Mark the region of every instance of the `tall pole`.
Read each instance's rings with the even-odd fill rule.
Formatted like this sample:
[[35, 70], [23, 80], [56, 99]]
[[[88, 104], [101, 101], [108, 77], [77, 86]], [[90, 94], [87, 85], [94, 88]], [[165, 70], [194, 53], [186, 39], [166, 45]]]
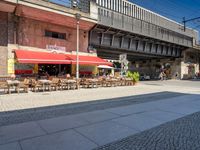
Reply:
[[76, 75], [77, 89], [79, 88], [78, 82], [79, 80], [79, 26], [81, 15], [77, 13], [76, 15], [77, 27], [76, 26], [77, 30], [77, 41], [76, 45], [77, 43], [76, 54]]
[[77, 20], [77, 41], [76, 45], [77, 43], [76, 56], [76, 78], [78, 81], [79, 77], [79, 20]]

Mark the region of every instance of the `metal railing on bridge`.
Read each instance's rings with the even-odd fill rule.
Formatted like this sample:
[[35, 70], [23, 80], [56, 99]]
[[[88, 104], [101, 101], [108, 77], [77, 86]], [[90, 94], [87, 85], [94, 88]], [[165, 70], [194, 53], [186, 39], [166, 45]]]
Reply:
[[187, 36], [179, 33], [160, 26], [132, 17], [107, 9], [100, 7], [98, 7], [98, 23], [103, 25], [119, 29], [125, 31], [141, 35], [156, 39], [157, 39], [171, 43], [188, 47], [192, 47], [193, 45], [193, 39], [191, 36]]

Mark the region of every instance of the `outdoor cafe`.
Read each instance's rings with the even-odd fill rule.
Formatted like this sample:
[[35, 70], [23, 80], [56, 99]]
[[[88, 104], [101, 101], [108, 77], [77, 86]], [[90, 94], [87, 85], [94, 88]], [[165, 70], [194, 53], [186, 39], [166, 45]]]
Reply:
[[[75, 89], [82, 88], [88, 88], [109, 87], [118, 86], [133, 85], [132, 79], [118, 76], [111, 75], [113, 68], [113, 64], [107, 61], [96, 56], [87, 56], [79, 55], [79, 69], [80, 77], [78, 80], [75, 78], [76, 70], [76, 55], [68, 54], [63, 54], [43, 52], [39, 52], [23, 50], [15, 50], [16, 65], [15, 74], [9, 77], [0, 79], [0, 89], [3, 89], [4, 93], [10, 93], [14, 92], [18, 93], [23, 92], [27, 92], [30, 90], [34, 92], [42, 91], [65, 90]], [[103, 73], [105, 70], [106, 74]]]

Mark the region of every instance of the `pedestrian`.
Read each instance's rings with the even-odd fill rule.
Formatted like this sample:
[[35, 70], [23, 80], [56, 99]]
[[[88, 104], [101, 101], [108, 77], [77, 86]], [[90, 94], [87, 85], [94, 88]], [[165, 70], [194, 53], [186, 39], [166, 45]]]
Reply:
[[159, 75], [159, 78], [162, 82], [163, 80], [163, 72], [161, 71]]
[[176, 72], [175, 77], [177, 80], [179, 77], [179, 76], [178, 72]]

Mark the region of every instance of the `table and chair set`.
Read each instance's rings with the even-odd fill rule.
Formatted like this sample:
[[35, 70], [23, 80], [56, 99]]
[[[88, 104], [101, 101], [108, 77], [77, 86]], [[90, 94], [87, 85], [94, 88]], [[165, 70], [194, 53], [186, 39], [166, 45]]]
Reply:
[[23, 81], [13, 79], [9, 79], [4, 81], [0, 81], [0, 89], [3, 89], [4, 93], [6, 93], [10, 94], [13, 92], [17, 93], [24, 92], [28, 93], [29, 89], [30, 90], [34, 92], [38, 92], [42, 91], [42, 92], [46, 91], [69, 90], [74, 90], [80, 88], [89, 88], [108, 87], [125, 86], [129, 86], [134, 85], [134, 83], [132, 79], [128, 78], [113, 78], [115, 77], [109, 78], [82, 78], [78, 80], [77, 80], [74, 78], [63, 78], [53, 77], [50, 79], [43, 79], [37, 80], [34, 78], [24, 78]]
[[84, 88], [93, 88], [97, 87], [95, 88], [102, 87], [109, 87], [124, 86], [129, 86], [134, 85], [134, 83], [132, 79], [128, 78], [123, 78], [117, 77], [119, 78], [112, 77], [108, 77], [110, 78], [85, 78], [81, 79], [80, 86]]
[[0, 89], [3, 89], [4, 93], [6, 93], [10, 94], [13, 92], [17, 93], [24, 92], [28, 93], [29, 89], [30, 90], [34, 92], [36, 92], [43, 91], [41, 92], [48, 91], [53, 91], [68, 89], [76, 89], [77, 85], [77, 83], [75, 79], [66, 79], [52, 78], [51, 80], [45, 79], [37, 80], [33, 78], [31, 79], [25, 78], [23, 81], [10, 79], [5, 81], [0, 81]]

